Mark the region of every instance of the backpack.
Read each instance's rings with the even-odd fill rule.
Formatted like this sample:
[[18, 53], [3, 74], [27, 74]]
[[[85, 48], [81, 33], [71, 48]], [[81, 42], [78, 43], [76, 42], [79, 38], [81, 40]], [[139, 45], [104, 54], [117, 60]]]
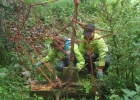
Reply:
[[62, 38], [66, 40], [64, 50], [68, 50], [68, 49], [70, 45], [71, 40], [68, 38], [66, 37]]

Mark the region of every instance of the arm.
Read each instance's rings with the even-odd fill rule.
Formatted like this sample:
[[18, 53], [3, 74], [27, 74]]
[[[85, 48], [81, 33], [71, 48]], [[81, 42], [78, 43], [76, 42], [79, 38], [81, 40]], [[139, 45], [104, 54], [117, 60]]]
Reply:
[[76, 67], [77, 65], [78, 69], [79, 70], [80, 70], [84, 67], [85, 61], [77, 45], [78, 44], [74, 44], [74, 51], [77, 61]]
[[48, 62], [52, 60], [55, 56], [56, 55], [56, 51], [53, 49], [47, 56], [43, 58], [44, 63], [45, 62]]
[[106, 49], [107, 47], [104, 40], [103, 39], [102, 37], [101, 39], [97, 40], [97, 45], [96, 43], [97, 47], [99, 56], [99, 66], [103, 66], [104, 68], [105, 64], [105, 60], [106, 54]]
[[[95, 41], [95, 46], [97, 50], [97, 52], [99, 56], [99, 62], [97, 74], [97, 78], [103, 78], [103, 69], [105, 65], [105, 63], [106, 51], [107, 47], [103, 38], [99, 39]], [[99, 38], [100, 37], [97, 33], [95, 36], [95, 38]]]
[[[82, 54], [86, 54], [86, 51], [84, 47], [85, 47], [85, 46], [84, 42], [80, 42], [79, 45], [79, 50]], [[81, 40], [84, 40], [82, 36]]]

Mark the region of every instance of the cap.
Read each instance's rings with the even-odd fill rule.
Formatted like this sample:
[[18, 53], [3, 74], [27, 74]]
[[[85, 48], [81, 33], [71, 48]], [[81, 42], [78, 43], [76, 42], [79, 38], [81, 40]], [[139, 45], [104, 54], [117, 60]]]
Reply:
[[90, 36], [95, 30], [95, 26], [92, 24], [90, 23], [86, 25], [84, 29], [83, 35], [87, 35]]

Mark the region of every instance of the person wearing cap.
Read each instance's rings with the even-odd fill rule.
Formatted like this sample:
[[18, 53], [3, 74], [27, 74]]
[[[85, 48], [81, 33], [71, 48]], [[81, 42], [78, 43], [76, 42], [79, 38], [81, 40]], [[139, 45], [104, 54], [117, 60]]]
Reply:
[[[44, 61], [45, 62], [52, 62], [55, 66], [56, 70], [61, 72], [63, 71], [63, 67], [68, 67], [69, 65], [69, 59], [70, 61], [69, 57], [70, 59], [71, 46], [70, 44], [71, 40], [67, 38], [68, 39], [64, 38], [54, 38], [51, 44], [49, 45], [53, 48], [52, 49], [49, 54], [45, 57], [43, 58], [43, 62], [40, 62], [37, 63], [34, 67], [36, 68], [43, 64]], [[73, 64], [74, 68], [75, 66], [79, 69], [77, 70], [81, 70], [83, 68], [85, 61], [81, 53], [80, 52], [77, 44], [74, 44], [74, 57]]]
[[[109, 62], [110, 64], [109, 58], [107, 62], [106, 58], [107, 56], [110, 57], [107, 54], [107, 50], [108, 52], [106, 44], [103, 38], [99, 38], [101, 37], [95, 30], [95, 26], [92, 24], [90, 23], [85, 26], [83, 34], [81, 38], [81, 41], [84, 41], [79, 43], [79, 49], [81, 53], [82, 53], [85, 60], [85, 66], [87, 70], [88, 68], [88, 73], [91, 73], [91, 67], [93, 70], [94, 76], [96, 71], [97, 72], [96, 77], [99, 78], [103, 78], [103, 73], [106, 73], [107, 68], [109, 67]], [[98, 62], [98, 68], [94, 66], [97, 65], [93, 62]], [[94, 70], [98, 69], [97, 70], [97, 71]], [[90, 66], [92, 65], [93, 67]]]

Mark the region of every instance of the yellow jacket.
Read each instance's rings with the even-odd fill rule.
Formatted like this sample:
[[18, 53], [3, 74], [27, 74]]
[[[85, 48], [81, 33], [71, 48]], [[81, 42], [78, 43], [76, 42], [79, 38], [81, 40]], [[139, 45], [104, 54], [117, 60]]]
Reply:
[[[81, 53], [84, 55], [85, 54], [87, 54], [88, 49], [90, 46], [90, 49], [89, 49], [91, 52], [92, 53], [97, 53], [99, 56], [99, 63], [98, 61], [99, 66], [103, 66], [104, 68], [105, 64], [105, 59], [107, 48], [107, 47], [104, 40], [102, 39], [104, 38], [100, 38], [101, 36], [96, 33], [94, 35], [94, 41], [93, 39], [89, 44], [88, 42], [87, 40], [86, 42], [86, 38], [85, 40], [83, 35], [81, 38], [81, 40], [85, 42], [80, 42], [79, 48]], [[101, 39], [96, 39], [99, 38]], [[90, 45], [88, 46], [88, 44]]]
[[[60, 60], [65, 59], [66, 55], [65, 53], [60, 50], [61, 51], [57, 51], [54, 49], [52, 49], [50, 53], [44, 58], [43, 59], [44, 62], [51, 62], [55, 64], [59, 62]], [[77, 67], [80, 71], [84, 66], [85, 62], [83, 57], [80, 51], [79, 50], [78, 46], [76, 45], [78, 44], [74, 44], [74, 54], [77, 60], [76, 68]], [[68, 49], [69, 51], [71, 48], [71, 46], [69, 46]]]

